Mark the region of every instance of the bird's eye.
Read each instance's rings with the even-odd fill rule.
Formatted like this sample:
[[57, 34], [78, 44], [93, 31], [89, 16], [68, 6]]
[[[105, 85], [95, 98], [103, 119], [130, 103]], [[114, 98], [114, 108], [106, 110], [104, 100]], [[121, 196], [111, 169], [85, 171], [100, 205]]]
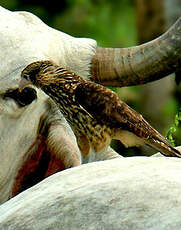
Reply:
[[23, 74], [23, 78], [27, 80], [29, 79], [29, 75], [27, 74]]
[[30, 104], [36, 99], [37, 99], [37, 94], [36, 90], [30, 87], [25, 87], [20, 93], [18, 89], [17, 89], [7, 92], [4, 94], [4, 98], [8, 98], [7, 97], [14, 99], [19, 106], [22, 107], [23, 107]]

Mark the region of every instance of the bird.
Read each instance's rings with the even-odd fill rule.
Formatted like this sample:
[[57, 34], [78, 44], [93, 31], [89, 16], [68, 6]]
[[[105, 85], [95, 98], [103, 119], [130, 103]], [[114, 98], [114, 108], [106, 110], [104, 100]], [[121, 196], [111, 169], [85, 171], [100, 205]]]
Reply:
[[115, 92], [101, 85], [91, 81], [86, 80], [75, 73], [60, 66], [49, 60], [42, 60], [31, 63], [25, 67], [21, 73], [21, 79], [19, 85], [19, 89], [20, 91], [29, 84], [31, 84], [44, 91], [55, 103], [70, 125], [77, 139], [77, 142], [83, 157], [84, 157], [90, 153], [90, 151], [99, 152], [104, 151], [109, 146], [112, 139], [118, 139], [125, 147], [140, 146], [145, 144], [160, 152], [164, 155], [170, 157], [181, 157], [181, 153], [169, 143], [167, 139], [164, 137], [145, 120], [142, 115], [138, 113], [121, 100]]

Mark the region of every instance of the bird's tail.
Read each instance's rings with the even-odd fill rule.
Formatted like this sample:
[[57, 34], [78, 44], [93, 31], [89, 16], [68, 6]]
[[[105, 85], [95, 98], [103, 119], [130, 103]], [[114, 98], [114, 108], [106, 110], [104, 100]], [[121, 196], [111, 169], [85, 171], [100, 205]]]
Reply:
[[147, 139], [145, 141], [146, 144], [162, 153], [164, 155], [170, 157], [177, 157], [181, 158], [181, 152], [180, 152], [169, 143], [164, 137], [160, 136], [160, 138], [156, 139], [153, 138]]

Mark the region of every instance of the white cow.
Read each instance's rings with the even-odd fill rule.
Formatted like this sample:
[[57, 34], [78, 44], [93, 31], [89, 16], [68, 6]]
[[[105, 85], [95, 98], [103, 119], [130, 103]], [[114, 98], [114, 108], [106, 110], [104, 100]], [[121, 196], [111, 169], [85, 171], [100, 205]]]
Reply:
[[[105, 85], [114, 86], [122, 86], [140, 84], [161, 78], [174, 71], [178, 66], [180, 62], [181, 52], [181, 18], [167, 33], [155, 40], [140, 46], [120, 49], [104, 48], [98, 47], [95, 40], [83, 38], [75, 38], [49, 27], [34, 15], [27, 12], [12, 12], [0, 7], [0, 52], [1, 56], [0, 75], [0, 142], [0, 201], [1, 203], [52, 174], [63, 169], [78, 165], [84, 162], [110, 159], [120, 156], [109, 147], [106, 151], [97, 155], [93, 155], [88, 159], [81, 159], [79, 150], [77, 146], [76, 140], [70, 128], [62, 116], [51, 101], [42, 92], [38, 91], [38, 98], [27, 104], [18, 104], [21, 100], [17, 94], [17, 89], [20, 78], [20, 74], [23, 68], [32, 61], [46, 59], [52, 60], [58, 64], [86, 78]], [[28, 99], [29, 92], [25, 95]]]

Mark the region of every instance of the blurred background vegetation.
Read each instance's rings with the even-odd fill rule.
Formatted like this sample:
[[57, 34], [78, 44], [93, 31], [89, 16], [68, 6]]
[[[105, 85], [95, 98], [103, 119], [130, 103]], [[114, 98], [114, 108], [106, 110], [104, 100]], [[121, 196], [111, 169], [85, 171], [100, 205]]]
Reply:
[[[0, 5], [10, 10], [16, 11], [23, 10], [31, 12], [41, 18], [45, 23], [54, 28], [62, 31], [76, 37], [86, 37], [95, 39], [99, 46], [110, 47], [127, 47], [143, 43], [151, 40], [157, 37], [165, 31], [170, 25], [174, 23], [181, 14], [181, 0], [122, 0], [60, 0], [1, 0]], [[133, 108], [144, 115], [147, 120], [165, 136], [173, 122], [174, 118], [180, 107], [181, 100], [181, 91], [179, 86], [181, 77], [178, 70], [176, 80], [173, 75], [153, 83], [142, 86], [119, 88], [113, 90], [117, 92], [121, 98]], [[141, 155], [146, 153], [149, 155], [155, 152], [144, 147], [140, 149], [136, 148], [130, 148], [125, 150], [121, 144], [114, 141], [111, 145], [120, 153], [124, 152], [126, 156]], [[181, 145], [181, 130], [180, 127], [174, 135], [176, 145]]]

